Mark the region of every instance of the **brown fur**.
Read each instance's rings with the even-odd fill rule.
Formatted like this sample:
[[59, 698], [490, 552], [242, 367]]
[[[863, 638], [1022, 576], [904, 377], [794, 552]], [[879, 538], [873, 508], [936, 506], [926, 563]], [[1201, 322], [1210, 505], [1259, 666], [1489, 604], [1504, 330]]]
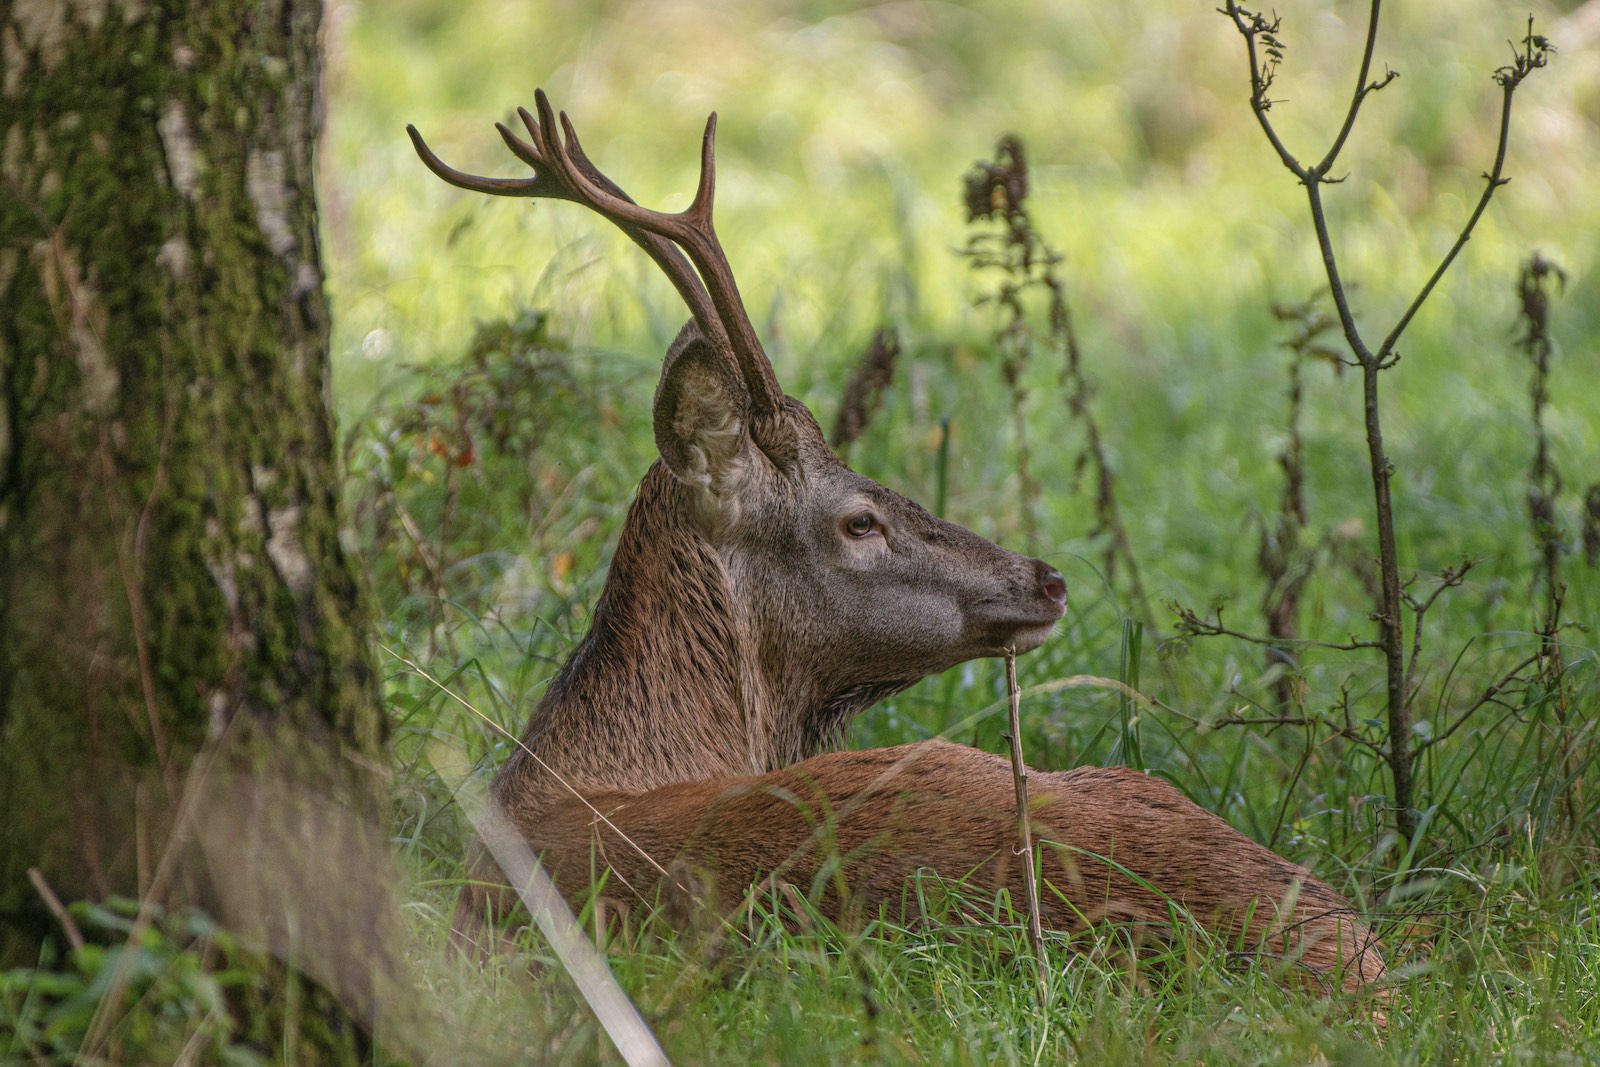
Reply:
[[[727, 913], [739, 907], [749, 887], [773, 875], [808, 892], [833, 916], [874, 915], [882, 904], [904, 918], [908, 880], [923, 870], [961, 879], [978, 892], [1007, 886], [1014, 901], [1023, 900], [1010, 765], [1003, 758], [940, 740], [883, 749], [822, 755], [773, 773], [680, 784], [642, 793], [609, 790], [554, 804], [539, 815], [532, 837], [563, 894], [578, 898], [590, 890], [593, 871], [611, 868], [607, 897], [628, 906], [652, 905], [664, 885], [656, 864], [672, 868], [668, 892], [714, 888], [712, 904]], [[1135, 924], [1144, 938], [1163, 939], [1177, 909], [1220, 940], [1222, 948], [1281, 962], [1287, 977], [1304, 976], [1315, 989], [1357, 991], [1385, 974], [1376, 943], [1344, 900], [1306, 871], [1247, 838], [1161, 780], [1129, 769], [1087, 767], [1030, 774], [1033, 830], [1044, 845], [1042, 920], [1046, 928], [1072, 933], [1103, 919]], [[513, 902], [507, 896], [465, 893], [462, 906], [496, 911]]]
[[[710, 227], [710, 181], [683, 216], [663, 216], [637, 207], [559, 135], [550, 103], [538, 93], [539, 120], [522, 112], [531, 143], [501, 129], [514, 153], [537, 168], [533, 179], [482, 179], [446, 168], [411, 131], [422, 158], [446, 181], [481, 192], [576, 199], [617, 223], [664, 268], [696, 316], [668, 352], [653, 409], [658, 454], [628, 514], [591, 628], [533, 712], [519, 748], [495, 776], [491, 794], [569, 895], [587, 891], [597, 863], [613, 870], [607, 893], [654, 901], [663, 868], [685, 872], [691, 886], [710, 884], [719, 907], [734, 907], [752, 885], [772, 877], [817, 890], [819, 903], [834, 915], [901, 905], [909, 878], [922, 870], [1020, 892], [1011, 768], [1001, 758], [943, 742], [829, 754], [852, 716], [885, 696], [966, 660], [1037, 648], [1066, 608], [1065, 582], [1046, 563], [1007, 551], [853, 472], [830, 451], [808, 409], [779, 391]], [[1031, 774], [1034, 831], [1045, 843], [1044, 923], [1068, 932], [1105, 918], [1142, 924], [1159, 937], [1177, 905], [1227, 946], [1266, 952], [1348, 990], [1379, 979], [1385, 969], [1369, 934], [1339, 897], [1305, 871], [1246, 838], [1160, 780], [1117, 767]], [[491, 858], [476, 845], [454, 921], [458, 939], [481, 946], [485, 918], [503, 917], [515, 903]]]

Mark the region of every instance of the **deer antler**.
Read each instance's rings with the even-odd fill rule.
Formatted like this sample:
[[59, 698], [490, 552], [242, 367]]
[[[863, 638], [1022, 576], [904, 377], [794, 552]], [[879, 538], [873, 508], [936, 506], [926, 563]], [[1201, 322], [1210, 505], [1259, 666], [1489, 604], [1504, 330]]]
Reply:
[[554, 113], [543, 90], [535, 91], [537, 120], [523, 107], [517, 111], [532, 141], [524, 141], [501, 122], [495, 125], [511, 152], [536, 171], [531, 178], [494, 178], [466, 174], [443, 163], [425, 143], [413, 125], [406, 128], [420, 159], [441, 179], [457, 187], [491, 195], [559, 199], [580, 203], [612, 222], [650, 255], [682, 296], [709, 343], [733, 358], [747, 387], [755, 414], [771, 415], [780, 410], [784, 394], [745, 309], [734, 278], [713, 226], [715, 112], [709, 117], [703, 138], [699, 184], [689, 208], [673, 214], [643, 208], [589, 161], [565, 112]]

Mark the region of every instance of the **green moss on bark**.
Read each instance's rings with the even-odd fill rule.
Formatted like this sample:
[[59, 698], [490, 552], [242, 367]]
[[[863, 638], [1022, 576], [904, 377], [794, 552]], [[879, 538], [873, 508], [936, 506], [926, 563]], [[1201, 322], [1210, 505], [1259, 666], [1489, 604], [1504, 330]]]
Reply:
[[[69, 18], [59, 44], [25, 48], [27, 68], [0, 101], [0, 168], [11, 194], [0, 198], [0, 594], [0, 811], [0, 963], [28, 956], [49, 923], [24, 874], [37, 865], [64, 897], [146, 892], [157, 856], [194, 755], [225, 740], [240, 767], [276, 766], [286, 749], [367, 820], [381, 819], [385, 732], [359, 574], [340, 546], [333, 428], [328, 403], [328, 319], [317, 252], [311, 157], [317, 126], [317, 0], [194, 0], [185, 4], [110, 6], [96, 26]], [[31, 8], [0, 7], [0, 29], [28, 43]], [[169, 889], [205, 883], [199, 870], [169, 881]]]

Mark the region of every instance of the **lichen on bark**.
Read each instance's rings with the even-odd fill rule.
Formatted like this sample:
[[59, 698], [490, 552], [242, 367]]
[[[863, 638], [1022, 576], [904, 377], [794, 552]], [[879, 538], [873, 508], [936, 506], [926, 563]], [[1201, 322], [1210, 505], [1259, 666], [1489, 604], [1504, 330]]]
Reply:
[[250, 781], [266, 772], [309, 780], [366, 825], [382, 827], [385, 730], [359, 572], [340, 544], [334, 433], [328, 403], [328, 316], [317, 249], [311, 156], [317, 128], [317, 0], [200, 0], [150, 7], [79, 0], [16, 0], [0, 9], [0, 54], [5, 60], [0, 231], [0, 811], [0, 966], [29, 955], [50, 923], [22, 873], [37, 865], [64, 897], [189, 891], [208, 904], [205, 863], [185, 852], [180, 875], [152, 888], [154, 861], [140, 843], [168, 834], [198, 754]]

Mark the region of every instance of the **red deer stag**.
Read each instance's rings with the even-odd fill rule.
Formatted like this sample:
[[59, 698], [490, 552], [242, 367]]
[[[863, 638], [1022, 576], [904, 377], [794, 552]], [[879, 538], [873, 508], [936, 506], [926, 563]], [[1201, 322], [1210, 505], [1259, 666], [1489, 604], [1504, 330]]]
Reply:
[[[649, 254], [675, 286], [694, 316], [668, 351], [652, 410], [659, 459], [645, 475], [623, 527], [591, 627], [533, 711], [518, 748], [494, 777], [491, 794], [567, 895], [588, 891], [597, 868], [610, 868], [610, 889], [653, 901], [670, 865], [729, 908], [754, 884], [774, 876], [817, 891], [826, 911], [902, 905], [908, 877], [927, 869], [1021, 894], [1012, 775], [1005, 759], [942, 741], [830, 754], [852, 716], [885, 697], [963, 661], [1038, 648], [1066, 609], [1065, 581], [1049, 564], [1005, 550], [849, 469], [830, 449], [807, 407], [783, 394], [746, 311], [712, 224], [715, 117], [705, 127], [698, 191], [688, 209], [675, 215], [641, 208], [586, 158], [568, 118], [536, 93], [538, 118], [518, 109], [530, 140], [497, 126], [510, 151], [534, 171], [527, 178], [474, 177], [444, 165], [409, 126], [418, 155], [442, 180], [477, 193], [573, 200], [614, 223]], [[1043, 923], [1067, 932], [1104, 918], [1168, 927], [1176, 905], [1229, 946], [1282, 958], [1326, 984], [1357, 990], [1385, 973], [1372, 939], [1347, 904], [1320, 880], [1239, 833], [1162, 781], [1122, 767], [1031, 773], [1034, 833], [1045, 840]], [[480, 843], [453, 919], [458, 942], [479, 945], [488, 919], [504, 915], [516, 900]]]

